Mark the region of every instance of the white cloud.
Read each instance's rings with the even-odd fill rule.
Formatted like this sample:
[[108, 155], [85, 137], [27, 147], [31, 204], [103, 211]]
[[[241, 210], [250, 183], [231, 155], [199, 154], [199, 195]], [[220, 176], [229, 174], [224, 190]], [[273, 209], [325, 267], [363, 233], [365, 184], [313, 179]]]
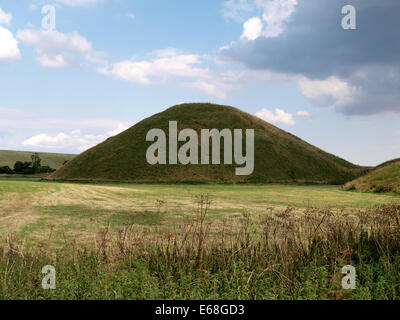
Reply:
[[89, 134], [85, 135], [77, 134], [78, 130], [76, 130], [74, 135], [69, 135], [62, 132], [55, 135], [44, 134], [44, 133], [33, 136], [30, 138], [23, 141], [22, 144], [23, 147], [40, 148], [45, 148], [55, 150], [59, 149], [72, 148], [78, 151], [84, 151], [100, 143], [108, 137], [105, 135], [91, 135]]
[[256, 116], [268, 122], [275, 123], [280, 123], [288, 125], [295, 125], [295, 122], [292, 114], [288, 113], [281, 109], [275, 109], [275, 113], [265, 108], [256, 113]]
[[254, 40], [258, 38], [262, 33], [263, 29], [263, 24], [260, 18], [258, 17], [253, 17], [246, 21], [243, 26], [244, 30], [242, 35], [241, 38], [245, 38], [250, 40]]
[[194, 88], [199, 90], [208, 95], [216, 97], [220, 99], [225, 99], [229, 92], [252, 83], [263, 81], [267, 82], [276, 81], [291, 81], [289, 76], [275, 74], [271, 72], [247, 70], [240, 71], [234, 70], [223, 71], [219, 72], [210, 70], [204, 66], [207, 61], [208, 57], [192, 54], [183, 54], [173, 47], [152, 52], [153, 59], [136, 61], [132, 60], [127, 60], [107, 65], [109, 66], [96, 69], [101, 74], [136, 84], [145, 85], [154, 85], [162, 83], [168, 80], [178, 80], [177, 84], [189, 88]]
[[115, 63], [110, 67], [97, 69], [102, 74], [116, 78], [139, 84], [151, 84], [167, 80], [172, 77], [194, 78], [199, 77], [204, 77], [209, 73], [207, 69], [193, 67], [201, 63], [199, 55], [180, 55], [160, 57], [152, 61], [133, 61], [127, 60]]
[[264, 31], [264, 37], [276, 37], [283, 33], [285, 29], [285, 24], [286, 22], [294, 12], [297, 4], [299, 0], [255, 0], [255, 3], [258, 8], [263, 10], [262, 19], [267, 23], [267, 27]]
[[55, 68], [68, 67], [79, 63], [80, 59], [93, 63], [104, 63], [104, 56], [102, 53], [94, 51], [90, 41], [76, 32], [67, 33], [63, 33], [56, 31], [50, 31], [30, 29], [26, 29], [17, 31], [17, 38], [25, 44], [35, 47], [38, 63], [44, 67]]
[[99, 143], [112, 136], [116, 135], [134, 125], [128, 122], [110, 119], [67, 119], [43, 118], [38, 114], [15, 109], [0, 108], [0, 124], [1, 130], [5, 138], [2, 143], [2, 148], [21, 149], [21, 147], [25, 147], [45, 149], [49, 151], [54, 150], [59, 150], [67, 152], [78, 152], [83, 151]]
[[238, 21], [242, 21], [244, 20], [243, 15], [244, 15], [254, 10], [250, 0], [228, 0], [224, 2], [224, 7], [222, 11], [223, 14], [226, 19], [233, 19]]
[[229, 92], [239, 88], [243, 83], [247, 83], [253, 81], [253, 75], [250, 74], [250, 72], [246, 72], [226, 71], [227, 72], [216, 73], [212, 73], [203, 79], [199, 79], [192, 82], [183, 83], [184, 87], [194, 88], [198, 89], [209, 95], [216, 97], [220, 99], [226, 99]]
[[13, 14], [9, 13], [4, 12], [0, 7], [0, 24], [9, 25], [10, 25], [12, 19], [12, 15]]
[[119, 134], [130, 128], [130, 125], [122, 123], [119, 123], [115, 129], [107, 132], [108, 135], [110, 136], [114, 136]]
[[65, 55], [61, 54], [54, 55], [50, 56], [47, 55], [42, 53], [43, 54], [38, 55], [38, 61], [42, 66], [50, 68], [58, 68], [65, 67], [69, 66], [72, 62], [68, 61], [68, 59]]
[[310, 112], [304, 111], [297, 111], [296, 114], [297, 117], [304, 118], [309, 118], [313, 117], [308, 113]]
[[24, 146], [43, 147], [47, 147], [49, 146], [54, 147], [59, 146], [65, 142], [67, 140], [71, 137], [63, 133], [60, 133], [55, 136], [51, 136], [46, 134], [39, 134], [32, 137], [22, 142], [23, 147]]
[[12, 33], [7, 29], [1, 26], [0, 27], [0, 62], [5, 61], [19, 59], [21, 55], [18, 46], [18, 42], [14, 37]]
[[[286, 23], [295, 11], [298, 0], [228, 0], [224, 2], [223, 14], [225, 18], [231, 18], [240, 21], [248, 20], [243, 24], [244, 32], [241, 38], [245, 38], [250, 40], [254, 40], [261, 36], [269, 38], [277, 37], [285, 31]], [[245, 18], [250, 13], [256, 12], [260, 17]]]
[[324, 80], [313, 80], [303, 77], [299, 80], [299, 89], [302, 94], [314, 104], [320, 106], [332, 106], [339, 107], [351, 103], [359, 92], [359, 89], [342, 80], [334, 76], [332, 76]]

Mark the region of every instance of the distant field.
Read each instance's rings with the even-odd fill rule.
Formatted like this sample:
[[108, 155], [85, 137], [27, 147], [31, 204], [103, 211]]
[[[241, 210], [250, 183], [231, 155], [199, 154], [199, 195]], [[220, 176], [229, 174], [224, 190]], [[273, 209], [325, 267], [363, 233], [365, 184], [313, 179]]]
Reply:
[[[13, 168], [15, 161], [31, 161], [31, 155], [35, 152], [16, 151], [0, 150], [0, 166], [8, 166], [11, 168]], [[45, 153], [39, 152], [39, 155], [42, 160], [41, 164], [45, 166], [47, 165], [54, 169], [61, 167], [64, 161], [73, 159], [77, 155], [69, 154]]]
[[159, 227], [169, 230], [186, 219], [193, 218], [196, 211], [196, 196], [209, 193], [212, 200], [209, 219], [213, 221], [216, 228], [226, 220], [232, 222], [239, 221], [244, 213], [248, 213], [253, 220], [258, 220], [267, 215], [273, 209], [280, 209], [290, 206], [295, 207], [295, 212], [300, 212], [308, 207], [331, 208], [338, 212], [345, 209], [351, 211], [376, 205], [400, 201], [400, 197], [395, 196], [342, 191], [338, 186], [245, 185], [143, 185], [139, 184], [99, 185], [76, 184], [7, 180], [0, 180], [0, 233], [15, 233], [20, 237], [26, 237], [34, 241], [42, 240], [49, 236], [50, 225], [54, 226], [53, 240], [56, 244], [63, 237], [73, 238], [79, 241], [85, 241], [92, 238], [99, 228], [107, 226], [116, 227], [121, 226], [126, 222], [130, 222], [138, 226]]

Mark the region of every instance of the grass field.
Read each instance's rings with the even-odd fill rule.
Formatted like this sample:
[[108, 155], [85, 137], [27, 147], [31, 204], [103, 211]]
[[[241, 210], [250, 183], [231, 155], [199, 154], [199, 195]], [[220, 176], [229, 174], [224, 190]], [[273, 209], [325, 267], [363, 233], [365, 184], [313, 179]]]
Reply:
[[[343, 191], [337, 186], [250, 185], [151, 185], [129, 184], [96, 185], [13, 180], [0, 181], [0, 299], [400, 299], [400, 265], [400, 196]], [[57, 268], [57, 289], [52, 292], [41, 289], [41, 268], [49, 264]], [[348, 264], [355, 266], [357, 271], [357, 290], [344, 291], [341, 287], [341, 268]]]
[[400, 159], [394, 159], [378, 166], [373, 170], [367, 174], [345, 184], [345, 189], [350, 190], [356, 190], [366, 192], [384, 193], [391, 192], [396, 193], [400, 193]]
[[[0, 150], [0, 166], [8, 166], [12, 169], [16, 161], [20, 161], [25, 162], [23, 161], [31, 162], [31, 156], [35, 152], [23, 151], [18, 151]], [[39, 152], [39, 155], [42, 160], [41, 164], [45, 166], [49, 166], [54, 169], [58, 169], [63, 165], [64, 161], [68, 161], [76, 157], [76, 155], [70, 154], [46, 153]]]
[[250, 214], [251, 218], [257, 220], [268, 214], [271, 209], [293, 206], [299, 213], [308, 207], [323, 208], [331, 208], [335, 211], [345, 210], [352, 211], [393, 202], [400, 202], [400, 197], [393, 195], [346, 192], [335, 186], [254, 185], [247, 186], [231, 185], [143, 185], [139, 184], [101, 185], [55, 183], [14, 180], [0, 180], [0, 233], [15, 233], [20, 237], [25, 237], [32, 240], [42, 240], [49, 235], [49, 226], [54, 226], [54, 230], [58, 237], [65, 235], [78, 240], [90, 239], [97, 230], [110, 224], [111, 227], [121, 226], [128, 221], [138, 225], [155, 226], [163, 226], [168, 229], [186, 217], [192, 217], [196, 212], [196, 196], [207, 193], [211, 195], [212, 203], [208, 219], [212, 219], [216, 225], [226, 220], [233, 222], [245, 213]]

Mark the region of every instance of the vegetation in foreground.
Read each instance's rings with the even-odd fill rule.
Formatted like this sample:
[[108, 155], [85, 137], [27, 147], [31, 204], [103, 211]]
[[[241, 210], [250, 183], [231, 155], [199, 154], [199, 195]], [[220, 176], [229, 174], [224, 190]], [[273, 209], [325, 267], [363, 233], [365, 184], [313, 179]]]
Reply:
[[[0, 186], [0, 299], [257, 299], [397, 299], [399, 278], [397, 238], [398, 233], [399, 197], [391, 195], [345, 192], [334, 186], [254, 185], [140, 185], [130, 184], [94, 185], [2, 180]], [[349, 263], [357, 268], [357, 288], [354, 292], [341, 290], [341, 268]], [[42, 268], [46, 265], [55, 265], [57, 273], [57, 288], [54, 292], [41, 289]], [[207, 198], [195, 195], [211, 193], [211, 207]]]
[[[232, 225], [226, 222], [223, 229], [216, 233], [212, 232], [213, 224], [206, 219], [211, 203], [207, 194], [198, 197], [197, 217], [187, 221], [170, 233], [159, 232], [153, 233], [146, 229], [138, 229], [131, 222], [114, 230], [104, 228], [100, 230], [91, 245], [79, 246], [73, 241], [66, 241], [62, 247], [54, 251], [47, 245], [30, 248], [22, 241], [8, 236], [0, 247], [0, 299], [400, 299], [400, 205], [379, 206], [373, 209], [359, 211], [356, 215], [349, 215], [344, 212], [338, 215], [327, 209], [308, 208], [301, 216], [293, 214], [293, 208], [274, 210], [259, 223], [252, 223], [249, 215], [243, 214], [240, 224]], [[343, 290], [341, 286], [341, 270], [346, 264], [356, 267], [357, 276], [356, 290]], [[56, 290], [42, 290], [41, 285], [42, 277], [41, 270], [44, 265], [53, 265], [56, 269]], [[53, 235], [50, 227], [49, 241]]]
[[373, 170], [367, 174], [345, 184], [344, 188], [347, 190], [356, 190], [366, 192], [377, 192], [375, 193], [389, 192], [400, 193], [400, 159], [395, 159], [378, 166]]
[[161, 185], [127, 184], [97, 185], [57, 183], [11, 180], [0, 180], [0, 235], [12, 233], [30, 243], [46, 242], [48, 235], [48, 225], [54, 225], [54, 233], [51, 240], [52, 245], [58, 246], [64, 242], [64, 236], [69, 240], [75, 239], [80, 245], [92, 240], [97, 230], [109, 226], [113, 228], [120, 227], [127, 221], [139, 227], [153, 228], [162, 227], [165, 232], [172, 232], [174, 226], [187, 219], [193, 219], [196, 204], [195, 195], [209, 193], [213, 198], [213, 205], [207, 219], [213, 222], [214, 228], [222, 228], [224, 220], [228, 220], [233, 224], [238, 224], [243, 213], [248, 213], [253, 223], [257, 223], [272, 210], [282, 210], [288, 206], [295, 208], [294, 215], [303, 214], [308, 207], [323, 208], [329, 207], [335, 212], [352, 212], [387, 203], [396, 203], [400, 200], [399, 196], [342, 191], [338, 186], [316, 185], [303, 186], [289, 185]]

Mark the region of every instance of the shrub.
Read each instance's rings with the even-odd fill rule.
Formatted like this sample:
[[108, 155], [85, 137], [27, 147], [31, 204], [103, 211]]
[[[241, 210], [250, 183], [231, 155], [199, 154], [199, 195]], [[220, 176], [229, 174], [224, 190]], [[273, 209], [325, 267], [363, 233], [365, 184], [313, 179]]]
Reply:
[[29, 174], [33, 173], [33, 168], [32, 170], [31, 163], [29, 162], [16, 161], [14, 165], [14, 172], [17, 174]]
[[0, 174], [12, 174], [15, 172], [8, 166], [2, 166], [4, 167], [0, 167]]

